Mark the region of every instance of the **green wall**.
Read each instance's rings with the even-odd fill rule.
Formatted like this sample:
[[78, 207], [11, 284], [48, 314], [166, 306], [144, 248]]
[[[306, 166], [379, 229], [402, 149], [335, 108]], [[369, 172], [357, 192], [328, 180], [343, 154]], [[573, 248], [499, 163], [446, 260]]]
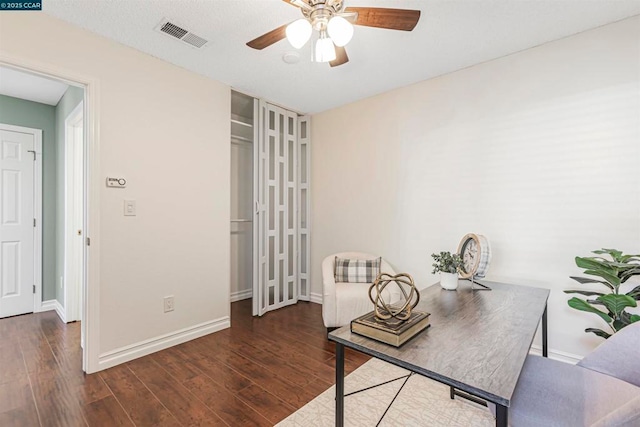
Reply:
[[0, 94], [0, 123], [39, 129], [43, 131], [43, 236], [43, 274], [42, 281], [43, 285], [42, 300], [46, 301], [56, 298], [56, 237], [57, 211], [56, 207], [57, 195], [56, 185], [57, 173], [56, 158], [57, 154], [56, 143], [56, 107], [6, 96]]
[[[57, 204], [56, 245], [55, 270], [55, 277], [57, 277], [57, 284], [61, 283], [60, 279], [64, 273], [64, 209], [65, 205], [64, 200], [64, 172], [65, 154], [64, 150], [65, 132], [65, 121], [68, 116], [84, 98], [84, 89], [70, 86], [58, 103], [55, 110], [56, 138], [58, 142], [57, 147], [57, 160], [56, 164], [58, 185], [57, 192]], [[55, 297], [64, 307], [64, 290], [60, 285], [55, 287]]]

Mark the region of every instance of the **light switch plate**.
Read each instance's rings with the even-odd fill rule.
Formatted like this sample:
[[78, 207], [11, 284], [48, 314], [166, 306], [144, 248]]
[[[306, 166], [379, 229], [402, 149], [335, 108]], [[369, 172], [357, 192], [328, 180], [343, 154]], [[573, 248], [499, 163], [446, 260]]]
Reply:
[[124, 203], [124, 216], [136, 216], [136, 204], [135, 200], [125, 200]]

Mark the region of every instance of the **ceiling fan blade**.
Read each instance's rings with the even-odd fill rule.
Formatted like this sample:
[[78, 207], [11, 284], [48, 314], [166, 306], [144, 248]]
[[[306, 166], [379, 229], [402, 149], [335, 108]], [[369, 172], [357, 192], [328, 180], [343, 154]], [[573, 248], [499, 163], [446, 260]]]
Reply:
[[420, 17], [421, 12], [417, 10], [396, 9], [367, 7], [348, 7], [343, 11], [347, 13], [354, 12], [358, 14], [357, 18], [354, 24], [364, 26], [397, 30], [410, 31], [414, 29]]
[[356, 20], [357, 20], [358, 14], [357, 12], [348, 12], [344, 11], [337, 14], [337, 15], [342, 17], [348, 21], [353, 24], [355, 24]]
[[344, 64], [348, 62], [349, 60], [348, 56], [344, 47], [340, 47], [336, 46], [335, 49], [336, 55], [336, 59], [332, 61], [330, 61], [330, 66], [333, 67], [339, 66]]
[[307, 10], [311, 10], [312, 9], [311, 7], [306, 0], [282, 0], [285, 2], [291, 5], [302, 8]]
[[247, 43], [247, 46], [259, 50], [261, 50], [285, 38], [286, 36], [286, 28], [288, 24], [285, 24], [251, 41]]

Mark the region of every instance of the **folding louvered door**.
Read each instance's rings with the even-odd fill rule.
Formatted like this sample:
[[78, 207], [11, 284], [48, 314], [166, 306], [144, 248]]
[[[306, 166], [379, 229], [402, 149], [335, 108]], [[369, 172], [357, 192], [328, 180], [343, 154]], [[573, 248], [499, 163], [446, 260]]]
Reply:
[[309, 301], [310, 299], [310, 273], [309, 269], [310, 259], [310, 169], [310, 120], [309, 116], [302, 116], [298, 118], [298, 150], [297, 155], [298, 217], [298, 231], [297, 235], [298, 243], [298, 285], [299, 299]]
[[[309, 234], [306, 219], [304, 242], [300, 238], [299, 212], [298, 201], [300, 164], [299, 155], [301, 144], [298, 137], [299, 122], [304, 121], [306, 139], [305, 146], [305, 172], [308, 168], [309, 141], [308, 134], [308, 118], [299, 119], [297, 114], [261, 101], [259, 109], [259, 123], [260, 129], [254, 155], [255, 165], [254, 192], [256, 212], [254, 219], [254, 302], [253, 309], [254, 315], [261, 315], [268, 311], [295, 303], [300, 299], [309, 299], [309, 288], [307, 275]], [[304, 273], [300, 274], [301, 265], [298, 245], [305, 244], [304, 253]], [[304, 195], [306, 204], [303, 209], [305, 218], [308, 214], [308, 189]], [[308, 175], [304, 179], [308, 188]]]

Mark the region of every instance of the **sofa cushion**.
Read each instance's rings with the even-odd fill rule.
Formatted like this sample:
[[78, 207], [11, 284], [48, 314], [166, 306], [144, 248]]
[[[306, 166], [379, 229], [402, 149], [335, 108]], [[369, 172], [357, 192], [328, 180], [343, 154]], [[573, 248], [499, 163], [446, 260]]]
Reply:
[[[616, 378], [578, 366], [536, 356], [528, 356], [524, 366], [511, 402], [509, 411], [510, 425], [515, 427], [552, 426], [610, 426], [637, 425], [638, 418], [628, 423], [615, 424], [622, 419], [631, 419], [634, 415], [628, 413], [627, 409], [632, 410], [640, 394], [640, 388]], [[625, 409], [626, 404], [631, 405]]]
[[334, 277], [336, 282], [363, 283], [372, 283], [376, 279], [380, 272], [381, 257], [369, 260], [355, 259], [348, 259], [340, 258], [336, 256], [334, 264]]
[[640, 322], [636, 322], [624, 328], [610, 337], [597, 348], [580, 361], [577, 365], [618, 378], [640, 387]]
[[591, 427], [636, 427], [640, 426], [640, 396], [639, 396], [612, 412], [608, 414]]

